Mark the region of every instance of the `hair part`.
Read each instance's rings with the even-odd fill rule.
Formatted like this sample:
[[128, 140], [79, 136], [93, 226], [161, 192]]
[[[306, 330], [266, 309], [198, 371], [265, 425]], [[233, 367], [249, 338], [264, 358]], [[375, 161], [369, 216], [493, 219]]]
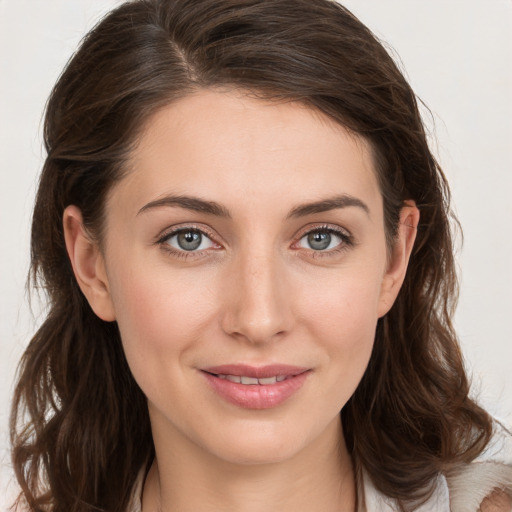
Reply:
[[123, 4], [105, 17], [85, 38], [52, 91], [46, 110], [44, 137], [47, 154], [40, 180], [33, 217], [31, 248], [32, 278], [46, 290], [50, 307], [48, 316], [30, 343], [22, 359], [12, 408], [11, 427], [13, 463], [22, 492], [20, 499], [33, 511], [125, 511], [138, 472], [154, 455], [146, 399], [128, 369], [116, 323], [103, 322], [92, 311], [76, 283], [65, 247], [62, 223], [63, 210], [72, 203], [81, 209], [85, 228], [101, 242], [107, 194], [127, 171], [128, 159], [148, 119], [161, 108], [201, 88], [235, 88], [265, 99], [300, 102], [321, 112], [369, 142], [375, 154], [376, 170], [383, 198], [388, 243], [393, 243], [403, 202], [414, 199], [422, 215], [405, 282], [393, 307], [378, 323], [373, 353], [363, 380], [341, 413], [347, 444], [357, 464], [366, 471], [380, 491], [399, 500], [405, 510], [428, 498], [435, 475], [474, 458], [486, 446], [492, 432], [489, 416], [468, 397], [469, 387], [451, 318], [457, 294], [450, 226], [449, 190], [442, 171], [429, 150], [414, 93], [377, 38], [346, 9], [331, 0], [139, 0]]

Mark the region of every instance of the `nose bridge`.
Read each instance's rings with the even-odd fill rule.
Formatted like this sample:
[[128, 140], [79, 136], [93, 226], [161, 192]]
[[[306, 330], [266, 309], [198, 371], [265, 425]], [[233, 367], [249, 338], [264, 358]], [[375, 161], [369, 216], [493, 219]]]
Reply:
[[245, 251], [239, 255], [230, 276], [230, 284], [231, 290], [227, 293], [228, 301], [224, 319], [224, 328], [227, 333], [240, 335], [255, 344], [272, 340], [275, 335], [285, 332], [290, 326], [289, 298], [286, 293], [285, 279], [278, 255], [269, 247], [265, 248], [261, 248]]

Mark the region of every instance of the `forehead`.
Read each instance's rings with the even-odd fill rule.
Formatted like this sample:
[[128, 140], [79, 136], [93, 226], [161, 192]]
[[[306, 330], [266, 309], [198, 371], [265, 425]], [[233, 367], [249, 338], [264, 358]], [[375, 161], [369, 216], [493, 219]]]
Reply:
[[337, 193], [346, 193], [380, 201], [371, 148], [363, 138], [352, 133], [322, 113], [295, 102], [273, 102], [252, 98], [243, 93], [202, 90], [161, 109], [149, 119], [129, 160], [129, 171], [112, 195], [129, 193], [131, 202], [139, 204], [166, 194], [190, 194], [211, 198], [219, 202], [259, 202], [260, 206], [282, 204], [285, 208], [288, 199], [295, 202], [306, 202]]

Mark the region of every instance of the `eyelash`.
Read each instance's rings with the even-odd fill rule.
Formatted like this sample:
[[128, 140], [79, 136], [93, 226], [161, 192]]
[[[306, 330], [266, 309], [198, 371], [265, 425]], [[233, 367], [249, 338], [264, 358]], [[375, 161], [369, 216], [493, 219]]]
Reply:
[[[215, 240], [214, 235], [202, 226], [190, 225], [186, 225], [173, 228], [159, 237], [156, 243], [161, 246], [163, 250], [175, 257], [184, 259], [204, 257], [210, 252], [210, 248], [197, 251], [176, 250], [170, 246], [169, 241], [172, 237], [184, 232], [197, 232], [206, 237], [215, 245], [222, 247]], [[330, 225], [323, 225], [307, 229], [301, 232], [297, 239], [292, 245], [292, 247], [298, 244], [304, 237], [314, 233], [324, 233], [333, 234], [340, 238], [341, 242], [336, 247], [332, 249], [321, 251], [323, 250], [306, 249], [314, 259], [337, 255], [353, 247], [355, 243], [352, 235], [346, 231]]]
[[354, 237], [347, 231], [340, 228], [329, 225], [322, 225], [320, 226], [316, 226], [302, 231], [297, 240], [293, 245], [297, 245], [305, 236], [316, 233], [326, 233], [337, 236], [341, 241], [336, 247], [328, 250], [320, 251], [322, 250], [307, 249], [311, 256], [315, 259], [327, 257], [332, 257], [346, 251], [355, 245]]
[[188, 251], [175, 249], [167, 242], [174, 236], [184, 232], [197, 232], [206, 237], [215, 245], [220, 246], [216, 241], [215, 243], [213, 234], [203, 226], [200, 227], [195, 225], [184, 225], [173, 228], [166, 232], [158, 239], [156, 243], [161, 246], [163, 250], [175, 257], [185, 259], [202, 257], [206, 256], [210, 249], [205, 249], [201, 251]]

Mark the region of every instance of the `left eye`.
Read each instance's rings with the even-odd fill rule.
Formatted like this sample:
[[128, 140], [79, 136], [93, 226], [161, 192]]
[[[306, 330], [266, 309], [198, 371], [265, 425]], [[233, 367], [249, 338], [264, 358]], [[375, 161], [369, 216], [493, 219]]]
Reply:
[[168, 237], [165, 242], [175, 249], [189, 252], [207, 249], [214, 245], [211, 239], [199, 230], [191, 229], [184, 229], [176, 232]]
[[343, 237], [331, 230], [316, 230], [308, 233], [301, 238], [299, 242], [299, 247], [310, 249], [316, 251], [325, 251], [333, 249], [343, 243]]

